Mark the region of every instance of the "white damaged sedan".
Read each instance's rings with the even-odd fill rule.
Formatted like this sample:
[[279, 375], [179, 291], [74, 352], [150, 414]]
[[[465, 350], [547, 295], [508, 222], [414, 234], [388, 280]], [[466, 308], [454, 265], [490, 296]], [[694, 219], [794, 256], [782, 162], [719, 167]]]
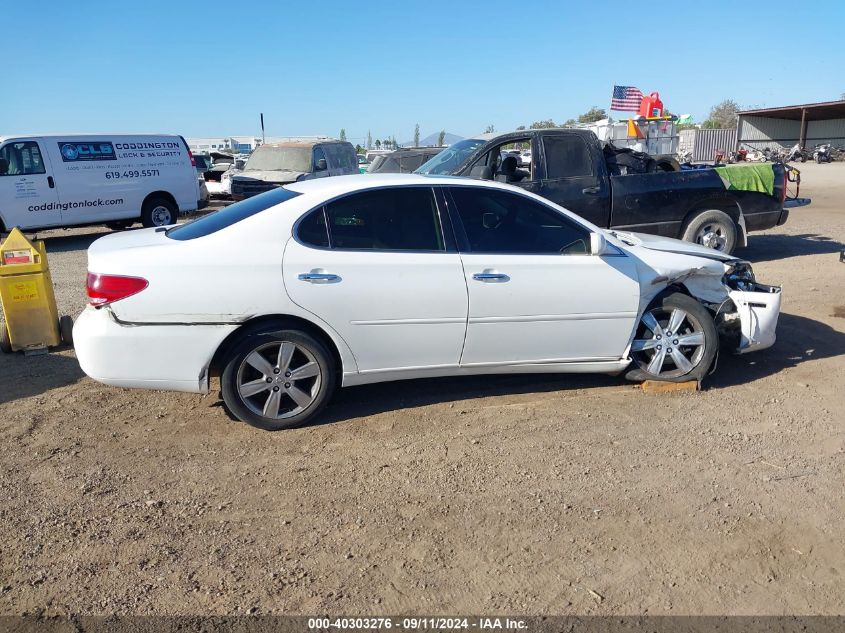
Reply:
[[772, 346], [780, 307], [781, 288], [757, 283], [748, 263], [714, 250], [669, 238], [605, 231], [542, 198], [512, 186], [477, 180], [392, 174], [319, 179], [286, 185], [180, 226], [109, 235], [94, 242], [89, 250], [88, 306], [75, 324], [74, 339], [81, 368], [95, 380], [121, 387], [208, 392], [210, 375], [220, 375], [223, 400], [236, 417], [258, 427], [273, 430], [302, 424], [318, 415], [337, 387], [411, 378], [493, 373], [624, 372], [633, 380], [700, 380], [712, 367], [721, 339], [739, 353]]

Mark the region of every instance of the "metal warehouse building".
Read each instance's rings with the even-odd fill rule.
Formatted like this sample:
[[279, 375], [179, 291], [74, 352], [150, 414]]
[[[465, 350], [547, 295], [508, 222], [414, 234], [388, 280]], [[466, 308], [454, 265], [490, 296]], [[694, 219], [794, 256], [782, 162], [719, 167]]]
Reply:
[[737, 144], [760, 149], [777, 146], [790, 147], [797, 143], [811, 148], [820, 143], [830, 143], [835, 147], [845, 147], [845, 100], [741, 111], [738, 116]]

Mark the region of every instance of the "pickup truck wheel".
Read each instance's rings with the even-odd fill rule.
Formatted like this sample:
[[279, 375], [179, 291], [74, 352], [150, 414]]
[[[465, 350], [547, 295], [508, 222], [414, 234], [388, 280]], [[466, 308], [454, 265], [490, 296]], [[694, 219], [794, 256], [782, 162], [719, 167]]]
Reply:
[[141, 215], [142, 225], [147, 228], [154, 227], [168, 226], [176, 223], [177, 209], [175, 205], [170, 201], [164, 198], [153, 198], [146, 201], [143, 206]]
[[639, 322], [631, 348], [631, 357], [635, 367], [625, 375], [630, 380], [655, 380], [675, 382], [682, 382], [702, 379], [711, 367], [719, 345], [719, 340], [712, 315], [698, 301], [682, 293], [671, 293], [658, 298], [646, 309]]
[[689, 220], [683, 232], [682, 239], [691, 242], [699, 244], [729, 254], [733, 252], [737, 241], [737, 227], [732, 218], [722, 211], [718, 210], [707, 210], [699, 213]]

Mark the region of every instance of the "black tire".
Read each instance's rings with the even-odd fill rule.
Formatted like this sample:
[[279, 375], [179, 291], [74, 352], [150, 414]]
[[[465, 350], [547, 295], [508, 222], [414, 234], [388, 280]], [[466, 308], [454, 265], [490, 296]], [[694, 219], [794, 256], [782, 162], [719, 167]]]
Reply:
[[683, 240], [712, 247], [712, 244], [716, 244], [716, 249], [731, 255], [736, 246], [737, 240], [737, 227], [732, 218], [722, 211], [713, 209], [699, 212], [687, 222], [682, 233]]
[[[652, 302], [641, 317], [638, 323], [631, 354], [633, 368], [626, 373], [626, 379], [636, 381], [653, 380], [671, 382], [701, 381], [710, 369], [718, 352], [719, 338], [711, 313], [695, 299], [679, 292], [663, 294]], [[656, 341], [659, 337], [646, 325], [646, 314], [651, 314], [662, 328], [663, 340], [668, 340], [670, 345], [681, 343], [681, 347], [665, 347], [664, 357], [668, 363], [664, 362], [661, 367], [667, 367], [667, 371], [655, 374], [647, 369], [657, 352], [657, 348], [638, 351], [636, 341]], [[679, 331], [672, 332], [673, 338], [665, 338], [668, 333], [667, 328], [674, 310], [679, 310], [690, 317], [683, 321]], [[674, 350], [683, 354], [692, 367], [688, 371], [678, 365], [669, 351]], [[694, 346], [686, 346], [680, 341], [700, 333], [703, 338], [701, 348]]]
[[[239, 419], [260, 429], [273, 431], [297, 427], [312, 421], [324, 408], [334, 392], [336, 380], [335, 359], [322, 343], [306, 332], [293, 329], [281, 329], [277, 331], [248, 335], [233, 347], [224, 360], [225, 364], [221, 378], [222, 396], [229, 411]], [[282, 358], [282, 344], [295, 347], [287, 361], [290, 372], [285, 372], [278, 360]], [[305, 369], [314, 370], [314, 363], [320, 372], [317, 377], [307, 376], [298, 380], [289, 373]], [[247, 357], [268, 363], [263, 372], [247, 361]], [[276, 416], [265, 415], [269, 407], [276, 406]], [[294, 396], [311, 401], [305, 406], [295, 400]], [[245, 387], [257, 391], [252, 395], [244, 395]], [[272, 402], [273, 393], [279, 393]]]
[[0, 323], [0, 352], [8, 354], [12, 352], [11, 342], [9, 333], [7, 327], [5, 323]]
[[141, 220], [143, 226], [147, 228], [165, 226], [175, 224], [177, 219], [178, 210], [175, 204], [167, 198], [159, 197], [148, 199], [144, 204], [142, 209]]
[[69, 346], [73, 347], [73, 327], [74, 323], [72, 317], [68, 315], [62, 315], [59, 320], [59, 329], [62, 342]]
[[119, 221], [106, 222], [106, 227], [110, 229], [115, 231], [119, 231], [127, 229], [132, 226], [135, 222], [135, 220], [119, 220]]

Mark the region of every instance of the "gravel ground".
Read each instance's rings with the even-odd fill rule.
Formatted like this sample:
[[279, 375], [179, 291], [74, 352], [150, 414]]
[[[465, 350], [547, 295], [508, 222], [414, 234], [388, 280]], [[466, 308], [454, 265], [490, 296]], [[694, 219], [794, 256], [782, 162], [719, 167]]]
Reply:
[[[120, 390], [97, 384], [83, 375], [70, 349], [39, 357], [0, 356], [0, 612], [65, 614], [336, 613], [367, 615], [413, 613], [628, 614], [841, 614], [845, 609], [842, 483], [845, 479], [845, 265], [837, 261], [845, 236], [845, 163], [805, 167], [803, 193], [814, 198], [814, 205], [794, 211], [786, 226], [754, 236], [744, 252], [763, 282], [784, 284], [784, 301], [777, 346], [758, 354], [724, 359], [702, 393], [646, 394], [619, 378], [600, 376], [521, 376], [425, 380], [347, 389], [339, 394], [318, 425], [269, 435], [229, 419], [216, 396]], [[85, 248], [108, 230], [96, 228], [46, 234], [60, 310], [75, 315], [84, 305]]]

